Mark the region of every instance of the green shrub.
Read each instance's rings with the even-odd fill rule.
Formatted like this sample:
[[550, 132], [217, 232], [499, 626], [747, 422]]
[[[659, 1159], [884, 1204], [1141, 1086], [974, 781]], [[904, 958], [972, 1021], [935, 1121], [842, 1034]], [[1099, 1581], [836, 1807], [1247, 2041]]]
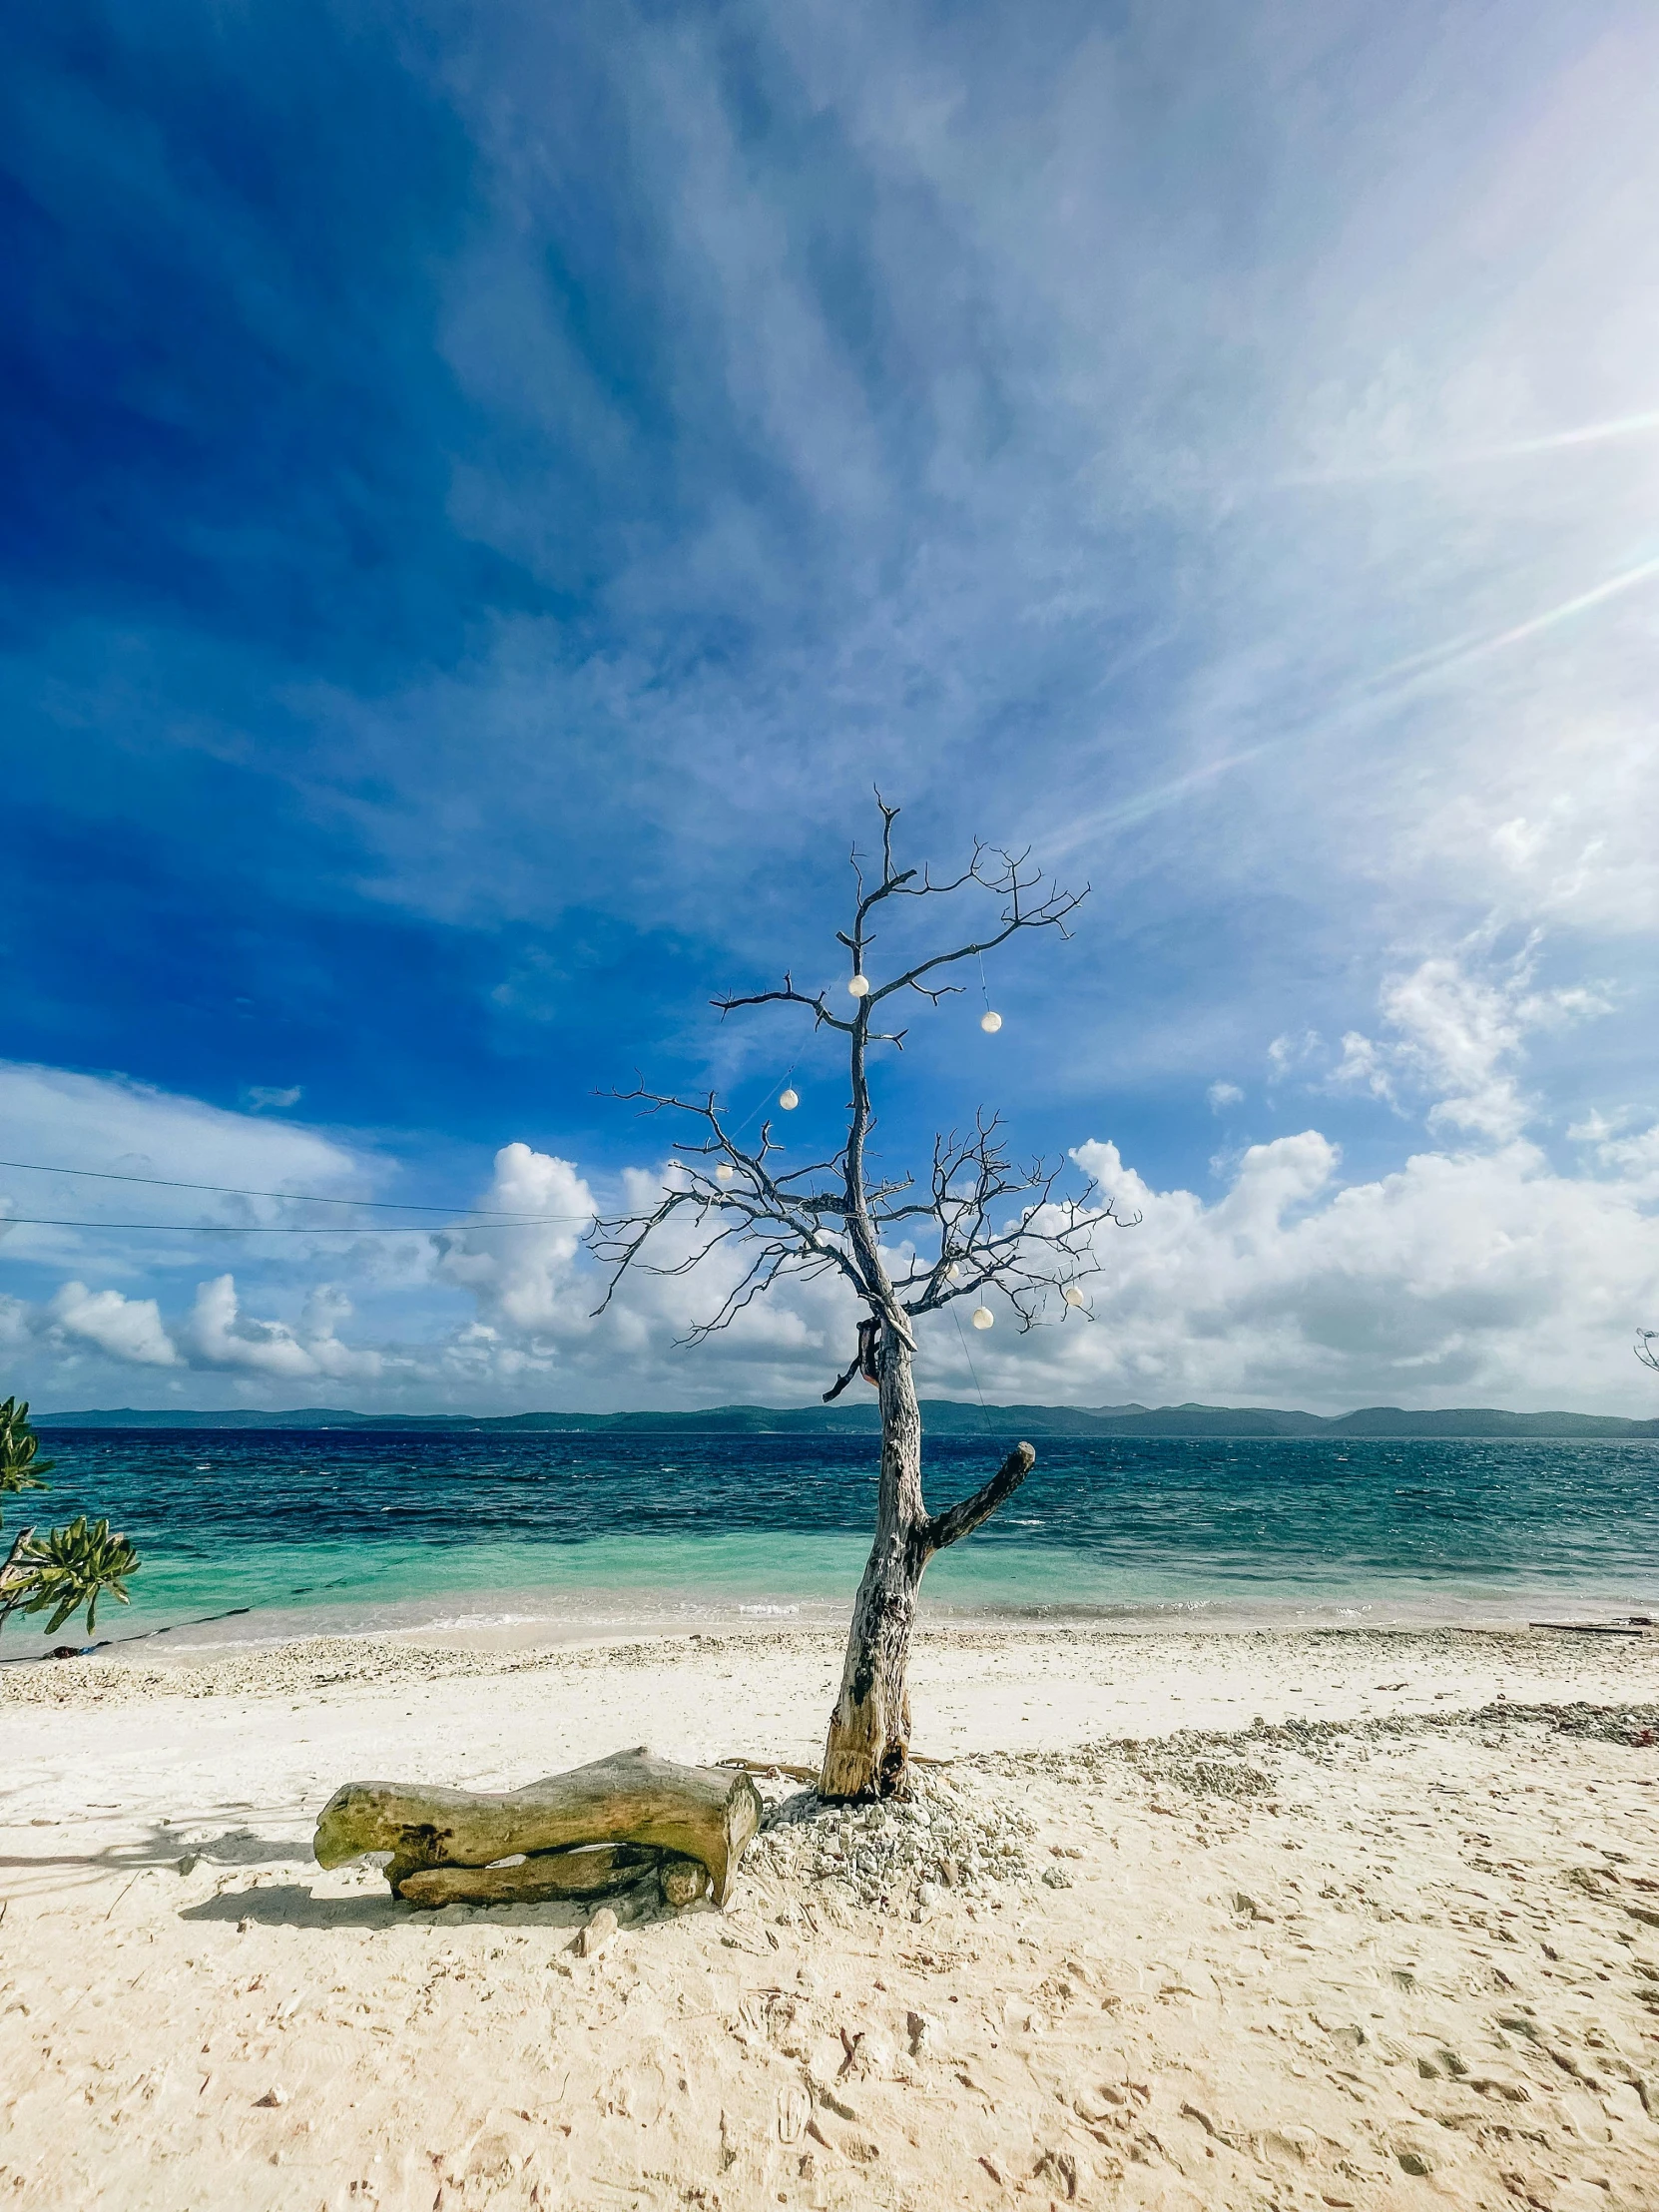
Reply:
[[[111, 1531], [107, 1517], [91, 1522], [83, 1515], [38, 1537], [32, 1527], [25, 1527], [14, 1540], [0, 1573], [0, 1629], [12, 1613], [50, 1613], [44, 1632], [52, 1635], [85, 1606], [87, 1633], [95, 1631], [98, 1600], [107, 1593], [123, 1604], [131, 1602], [124, 1583], [143, 1563], [125, 1535]], [[0, 1403], [0, 1497], [50, 1487], [42, 1478], [55, 1462], [38, 1458], [38, 1441], [28, 1423], [28, 1403], [13, 1396]]]

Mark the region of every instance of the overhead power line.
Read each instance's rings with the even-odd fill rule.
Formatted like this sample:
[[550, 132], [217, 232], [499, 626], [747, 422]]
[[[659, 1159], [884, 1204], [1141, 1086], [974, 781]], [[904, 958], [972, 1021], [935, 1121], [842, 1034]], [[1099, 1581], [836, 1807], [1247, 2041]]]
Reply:
[[[412, 1211], [472, 1220], [536, 1225], [589, 1220], [591, 1215], [535, 1217], [506, 1211], [437, 1206], [414, 1202], [363, 1199], [221, 1186], [105, 1171], [0, 1160], [0, 1168], [197, 1192], [338, 1207]], [[172, 1226], [194, 1229], [211, 1225], [116, 1224], [36, 1221], [35, 1225], [158, 1228]], [[3, 1217], [23, 1221], [25, 1217]]]
[[[234, 1224], [130, 1222], [33, 1217], [0, 1213], [0, 1232], [10, 1226], [54, 1226], [103, 1231], [131, 1231], [238, 1236], [283, 1234], [307, 1236], [328, 1235], [382, 1236], [399, 1234], [430, 1235], [435, 1231], [418, 1225]], [[596, 1218], [590, 1214], [540, 1217], [514, 1216], [481, 1219], [472, 1225], [475, 1233], [540, 1226], [586, 1223]]]

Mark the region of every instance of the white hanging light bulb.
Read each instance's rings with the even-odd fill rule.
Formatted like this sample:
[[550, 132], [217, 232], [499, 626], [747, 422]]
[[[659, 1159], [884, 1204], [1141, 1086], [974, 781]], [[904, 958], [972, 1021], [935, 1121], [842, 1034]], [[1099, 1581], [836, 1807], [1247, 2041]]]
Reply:
[[1064, 1300], [1067, 1306], [1075, 1309], [1083, 1306], [1085, 1302], [1083, 1293], [1079, 1285], [1075, 1283], [1068, 1283], [1064, 1288], [1063, 1294]]
[[715, 1169], [715, 1178], [723, 1184], [730, 1184], [734, 1178], [735, 1170], [731, 1164], [723, 1161]]
[[982, 1305], [974, 1310], [970, 1318], [973, 1328], [981, 1331], [990, 1329], [994, 1323], [994, 1316], [989, 1309]]
[[852, 975], [847, 984], [848, 993], [856, 999], [865, 997], [871, 988], [868, 977], [860, 973]]
[[793, 1087], [786, 1087], [780, 1095], [778, 1103], [781, 1108], [786, 1111], [793, 1111], [800, 1105], [799, 1095]]
[[960, 1279], [961, 1270], [958, 1262], [950, 1261], [945, 1270], [945, 1276], [948, 1281], [955, 1282]]

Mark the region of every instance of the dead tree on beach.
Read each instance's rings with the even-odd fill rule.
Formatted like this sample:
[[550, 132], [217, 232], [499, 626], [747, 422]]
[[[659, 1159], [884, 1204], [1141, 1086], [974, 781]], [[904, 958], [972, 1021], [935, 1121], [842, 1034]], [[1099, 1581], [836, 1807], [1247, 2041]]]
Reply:
[[[715, 1094], [698, 1101], [636, 1088], [615, 1094], [670, 1117], [683, 1141], [660, 1200], [640, 1212], [595, 1223], [591, 1249], [610, 1275], [601, 1313], [632, 1270], [681, 1277], [734, 1248], [741, 1261], [717, 1309], [683, 1341], [703, 1343], [784, 1279], [840, 1278], [864, 1309], [852, 1358], [824, 1397], [832, 1400], [859, 1375], [879, 1391], [881, 1443], [875, 1536], [854, 1605], [839, 1695], [831, 1716], [819, 1785], [825, 1798], [903, 1795], [909, 1754], [908, 1654], [920, 1578], [931, 1557], [976, 1529], [1025, 1481], [1036, 1454], [1020, 1441], [981, 1489], [934, 1514], [922, 1491], [920, 1419], [913, 1375], [916, 1322], [961, 1298], [976, 1299], [979, 1328], [994, 1320], [983, 1297], [1000, 1293], [1026, 1331], [1057, 1309], [1060, 1318], [1087, 1311], [1080, 1283], [1094, 1272], [1094, 1234], [1118, 1216], [1087, 1187], [1076, 1197], [1059, 1194], [1065, 1163], [1015, 1164], [1000, 1116], [979, 1111], [966, 1132], [936, 1135], [924, 1178], [871, 1175], [867, 1147], [874, 1120], [867, 1064], [872, 1048], [902, 1049], [906, 1029], [883, 1024], [916, 996], [933, 1005], [963, 989], [947, 973], [1031, 930], [1067, 930], [1082, 896], [1046, 882], [1025, 854], [977, 844], [966, 868], [945, 882], [894, 861], [892, 831], [898, 810], [877, 799], [883, 825], [878, 874], [852, 855], [856, 892], [850, 928], [835, 935], [849, 958], [850, 1015], [834, 1012], [828, 989], [800, 990], [787, 972], [781, 987], [713, 1000], [722, 1014], [776, 1004], [801, 1008], [846, 1041], [850, 1081], [844, 1142], [827, 1158], [787, 1168], [770, 1120], [746, 1149]], [[930, 954], [879, 981], [867, 969], [876, 921], [911, 902], [977, 891], [995, 901], [995, 921], [971, 941]], [[981, 1026], [1001, 1027], [988, 1007]]]

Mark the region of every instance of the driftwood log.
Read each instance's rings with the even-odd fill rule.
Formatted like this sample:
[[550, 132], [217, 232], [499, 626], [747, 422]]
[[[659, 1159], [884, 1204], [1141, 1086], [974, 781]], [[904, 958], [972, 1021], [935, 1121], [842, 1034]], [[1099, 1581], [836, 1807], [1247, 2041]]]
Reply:
[[515, 1862], [479, 1868], [453, 1865], [426, 1867], [404, 1876], [396, 1893], [417, 1906], [439, 1908], [452, 1903], [483, 1904], [594, 1901], [617, 1896], [654, 1878], [662, 1901], [677, 1908], [699, 1901], [707, 1892], [711, 1878], [698, 1860], [641, 1846], [623, 1844], [538, 1853]]
[[387, 1879], [393, 1893], [422, 1906], [599, 1897], [631, 1887], [656, 1873], [664, 1898], [687, 1903], [703, 1886], [689, 1879], [692, 1867], [706, 1871], [718, 1906], [727, 1904], [741, 1857], [760, 1825], [761, 1799], [746, 1773], [684, 1766], [653, 1756], [643, 1747], [497, 1795], [433, 1786], [376, 1782], [349, 1784], [333, 1794], [318, 1819], [313, 1848], [318, 1864], [330, 1869], [367, 1853], [390, 1852]]

